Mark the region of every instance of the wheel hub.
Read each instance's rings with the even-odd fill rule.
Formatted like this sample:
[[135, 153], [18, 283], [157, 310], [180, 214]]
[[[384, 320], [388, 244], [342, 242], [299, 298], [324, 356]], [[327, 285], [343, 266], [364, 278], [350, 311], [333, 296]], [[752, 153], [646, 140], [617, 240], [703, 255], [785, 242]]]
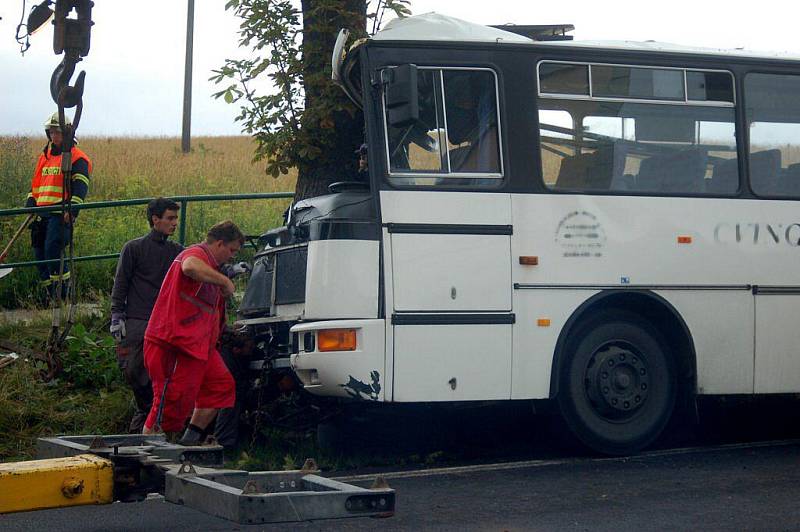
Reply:
[[641, 356], [632, 345], [605, 344], [596, 350], [588, 362], [585, 374], [586, 391], [592, 405], [599, 414], [609, 419], [616, 420], [626, 419], [634, 415], [647, 400], [650, 387], [650, 377], [645, 358]]

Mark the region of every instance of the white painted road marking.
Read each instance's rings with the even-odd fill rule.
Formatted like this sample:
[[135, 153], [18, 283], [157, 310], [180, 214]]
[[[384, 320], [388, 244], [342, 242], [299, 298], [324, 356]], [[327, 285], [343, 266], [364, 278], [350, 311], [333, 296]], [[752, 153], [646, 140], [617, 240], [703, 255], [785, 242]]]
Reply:
[[370, 481], [379, 476], [387, 479], [414, 478], [480, 472], [487, 472], [560, 465], [571, 465], [587, 463], [608, 462], [622, 462], [657, 457], [665, 457], [696, 453], [727, 451], [741, 449], [800, 445], [800, 439], [789, 439], [758, 442], [751, 442], [702, 447], [689, 447], [645, 452], [632, 456], [597, 458], [574, 458], [547, 460], [536, 460], [448, 467], [419, 470], [332, 477], [332, 481], [349, 482]]

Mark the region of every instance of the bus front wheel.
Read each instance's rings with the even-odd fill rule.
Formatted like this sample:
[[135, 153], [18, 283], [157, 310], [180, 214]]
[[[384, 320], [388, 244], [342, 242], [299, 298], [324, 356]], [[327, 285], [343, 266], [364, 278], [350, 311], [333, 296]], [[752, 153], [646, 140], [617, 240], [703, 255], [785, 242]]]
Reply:
[[604, 454], [621, 455], [635, 453], [652, 443], [664, 429], [674, 409], [676, 394], [676, 383], [674, 366], [666, 343], [657, 329], [635, 314], [621, 310], [599, 312], [582, 324], [567, 343], [561, 368], [558, 397], [559, 408], [566, 423], [574, 435], [589, 448]]

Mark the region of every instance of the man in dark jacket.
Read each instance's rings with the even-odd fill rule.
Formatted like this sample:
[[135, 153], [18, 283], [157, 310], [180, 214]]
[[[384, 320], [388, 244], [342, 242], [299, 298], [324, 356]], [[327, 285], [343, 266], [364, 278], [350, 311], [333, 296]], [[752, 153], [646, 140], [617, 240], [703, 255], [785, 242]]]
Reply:
[[168, 238], [176, 231], [179, 206], [175, 201], [163, 198], [156, 198], [147, 205], [147, 217], [151, 230], [147, 235], [131, 240], [123, 246], [117, 266], [111, 300], [112, 319], [110, 331], [117, 343], [117, 353], [118, 363], [133, 391], [136, 405], [136, 410], [129, 427], [130, 433], [141, 433], [146, 418], [151, 407], [153, 395], [150, 378], [144, 365], [143, 350], [145, 330], [163, 280], [173, 261], [184, 248]]

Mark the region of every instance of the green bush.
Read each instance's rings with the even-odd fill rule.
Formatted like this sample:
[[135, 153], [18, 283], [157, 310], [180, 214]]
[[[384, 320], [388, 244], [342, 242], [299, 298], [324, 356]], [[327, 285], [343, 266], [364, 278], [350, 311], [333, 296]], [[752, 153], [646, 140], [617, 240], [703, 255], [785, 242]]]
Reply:
[[62, 354], [63, 368], [63, 379], [77, 388], [90, 389], [105, 388], [123, 383], [122, 377], [116, 361], [114, 338], [107, 334], [99, 335], [87, 330], [83, 324], [77, 323], [71, 329], [71, 335], [66, 338], [65, 350]]

